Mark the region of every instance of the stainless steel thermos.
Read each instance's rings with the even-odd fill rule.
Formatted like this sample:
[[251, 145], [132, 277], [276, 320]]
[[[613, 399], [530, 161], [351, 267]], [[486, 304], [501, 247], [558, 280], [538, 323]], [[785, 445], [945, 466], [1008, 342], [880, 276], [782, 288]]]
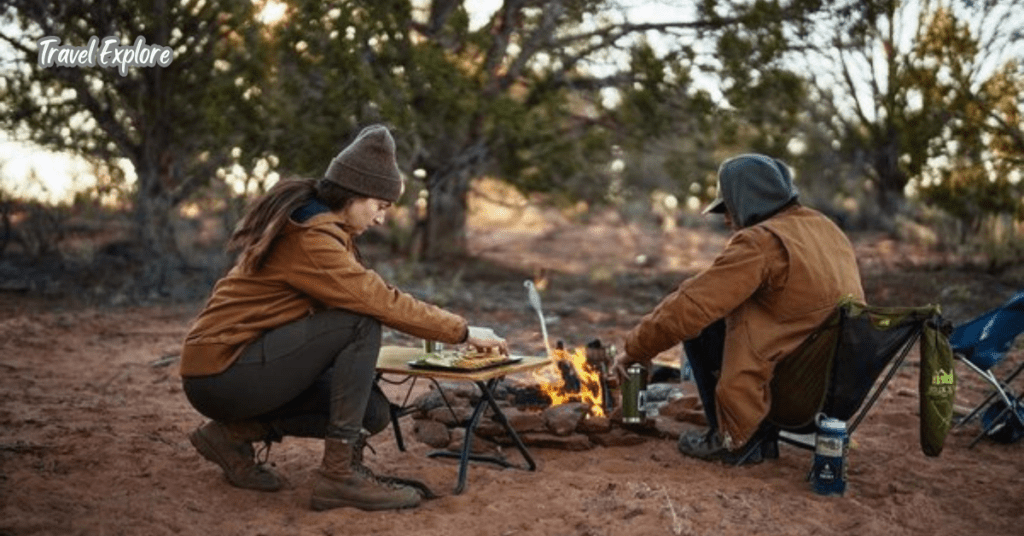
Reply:
[[621, 388], [622, 419], [623, 423], [629, 423], [633, 424], [643, 422], [645, 418], [645, 414], [643, 410], [644, 402], [644, 396], [646, 389], [646, 372], [643, 366], [638, 363], [634, 363], [627, 368], [627, 373]]

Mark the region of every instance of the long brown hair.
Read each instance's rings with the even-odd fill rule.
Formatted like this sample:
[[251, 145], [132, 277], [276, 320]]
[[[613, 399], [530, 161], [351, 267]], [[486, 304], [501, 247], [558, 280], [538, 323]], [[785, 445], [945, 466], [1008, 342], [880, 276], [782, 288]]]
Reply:
[[308, 201], [315, 198], [333, 212], [343, 209], [355, 200], [366, 197], [324, 179], [300, 179], [282, 179], [250, 205], [241, 219], [227, 244], [228, 252], [241, 251], [238, 264], [243, 272], [251, 274], [262, 268], [276, 239], [294, 211]]

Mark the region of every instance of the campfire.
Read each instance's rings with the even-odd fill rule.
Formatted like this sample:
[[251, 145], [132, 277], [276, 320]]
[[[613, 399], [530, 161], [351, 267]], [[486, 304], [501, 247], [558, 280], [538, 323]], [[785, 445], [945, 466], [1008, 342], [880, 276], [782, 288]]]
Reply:
[[554, 364], [532, 373], [536, 388], [548, 398], [551, 407], [571, 402], [579, 402], [589, 407], [588, 416], [605, 417], [610, 398], [605, 379], [608, 368], [608, 354], [598, 341], [594, 341], [586, 348], [579, 348], [572, 352], [566, 351], [561, 343], [550, 354]]
[[[701, 415], [697, 396], [683, 397], [678, 385], [661, 384], [660, 396], [667, 400], [670, 395], [676, 397], [671, 404], [661, 408], [660, 414], [640, 425], [623, 424], [619, 415], [616, 391], [609, 389], [606, 379], [614, 352], [595, 341], [582, 348], [568, 350], [560, 343], [549, 353], [554, 363], [537, 371], [507, 376], [492, 389], [495, 399], [520, 439], [527, 445], [575, 450], [587, 450], [597, 445], [608, 446], [638, 444], [653, 436], [677, 437], [685, 421], [695, 422], [693, 417]], [[413, 404], [418, 410], [413, 413], [415, 438], [429, 446], [454, 450], [461, 448], [465, 425], [481, 395], [476, 386], [465, 382], [440, 382], [437, 387], [420, 396]], [[472, 448], [477, 453], [500, 452], [501, 447], [514, 444], [505, 430], [495, 419], [493, 412], [488, 409], [476, 430]]]

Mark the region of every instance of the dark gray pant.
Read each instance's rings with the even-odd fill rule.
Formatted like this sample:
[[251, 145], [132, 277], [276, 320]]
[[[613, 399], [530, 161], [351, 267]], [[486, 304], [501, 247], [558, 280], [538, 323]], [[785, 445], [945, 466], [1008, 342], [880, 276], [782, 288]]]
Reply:
[[[689, 361], [694, 381], [701, 399], [710, 430], [718, 432], [719, 426], [717, 417], [715, 393], [723, 362], [726, 325], [724, 320], [719, 320], [707, 326], [696, 338], [683, 342], [685, 360]], [[777, 446], [778, 428], [766, 420], [759, 427], [747, 444], [762, 448], [775, 450], [764, 450], [763, 455], [773, 457], [778, 457]], [[763, 443], [766, 439], [769, 443]]]
[[389, 401], [374, 384], [375, 366], [381, 343], [381, 324], [375, 319], [342, 310], [334, 309], [321, 312], [267, 332], [247, 346], [237, 360], [224, 372], [211, 376], [184, 378], [183, 385], [186, 396], [198, 412], [217, 421], [257, 420], [270, 426], [276, 436], [327, 437], [355, 440], [363, 427], [372, 433], [383, 431], [390, 422]]
[[726, 326], [724, 320], [720, 320], [708, 325], [696, 338], [683, 342], [684, 358], [689, 361], [693, 377], [703, 408], [710, 429], [714, 430], [718, 429], [715, 395], [715, 391], [721, 370], [723, 358]]

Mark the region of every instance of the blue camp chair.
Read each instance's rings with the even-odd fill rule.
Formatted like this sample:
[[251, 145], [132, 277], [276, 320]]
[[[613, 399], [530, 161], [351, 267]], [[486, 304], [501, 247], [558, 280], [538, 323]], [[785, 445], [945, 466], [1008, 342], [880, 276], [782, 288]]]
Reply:
[[1011, 382], [1024, 371], [1024, 361], [1000, 381], [991, 370], [1003, 361], [1017, 336], [1024, 331], [1024, 291], [1018, 293], [1003, 305], [955, 328], [950, 338], [950, 345], [956, 357], [993, 387], [994, 391], [980, 404], [959, 422], [958, 426], [965, 424], [978, 415], [982, 415], [982, 432], [970, 443], [971, 448], [985, 435], [1007, 441], [1014, 441], [1024, 435], [1024, 404], [1010, 387]]

